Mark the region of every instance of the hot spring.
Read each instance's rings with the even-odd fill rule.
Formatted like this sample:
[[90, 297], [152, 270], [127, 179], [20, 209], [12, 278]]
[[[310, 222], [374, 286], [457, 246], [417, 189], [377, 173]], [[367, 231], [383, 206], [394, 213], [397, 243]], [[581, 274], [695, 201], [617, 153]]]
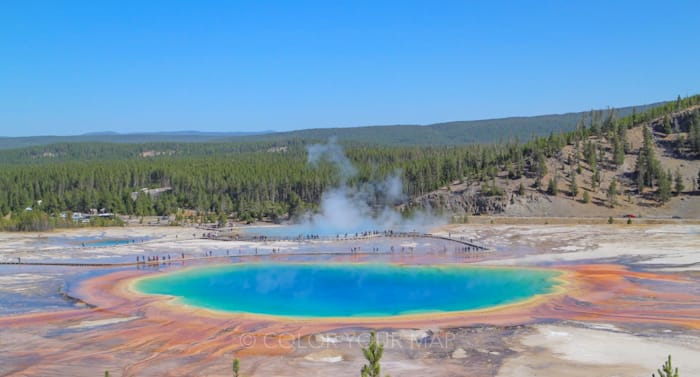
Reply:
[[183, 304], [232, 313], [246, 313], [292, 317], [374, 317], [426, 313], [453, 312], [480, 309], [522, 301], [539, 294], [551, 293], [555, 289], [558, 272], [545, 270], [454, 266], [411, 266], [388, 264], [307, 264], [285, 263], [243, 263], [229, 265], [193, 268], [141, 279], [136, 282], [135, 288], [142, 293], [173, 296]]

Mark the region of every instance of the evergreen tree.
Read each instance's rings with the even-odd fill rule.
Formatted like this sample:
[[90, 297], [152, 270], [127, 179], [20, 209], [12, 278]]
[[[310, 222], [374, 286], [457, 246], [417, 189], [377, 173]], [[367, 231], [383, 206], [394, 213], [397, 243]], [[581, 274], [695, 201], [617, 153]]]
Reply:
[[608, 163], [608, 161], [606, 157], [606, 152], [604, 147], [602, 143], [599, 143], [597, 146], [598, 160], [601, 167], [601, 169], [605, 169], [609, 168]]
[[608, 135], [610, 135], [613, 133], [616, 126], [616, 110], [614, 109], [608, 109], [605, 120], [604, 121], [602, 127], [602, 132]]
[[669, 115], [668, 114], [664, 116], [663, 123], [663, 132], [667, 135], [671, 134], [673, 132]]
[[675, 178], [674, 176], [675, 184], [675, 195], [677, 196], [681, 194], [685, 189], [685, 187], [683, 182], [683, 178], [681, 174], [679, 169], [677, 169], [675, 173]]
[[548, 171], [544, 154], [540, 152], [538, 152], [535, 156], [535, 170], [537, 177], [540, 181]]
[[687, 143], [691, 151], [695, 153], [700, 153], [700, 111], [696, 111], [693, 115], [690, 121]]
[[590, 203], [590, 196], [588, 192], [589, 191], [584, 191], [583, 196], [583, 203], [587, 204]]
[[541, 177], [537, 176], [533, 184], [533, 187], [538, 189], [541, 188], [542, 184]]
[[625, 150], [624, 143], [617, 137], [615, 137], [613, 141], [613, 151], [615, 163], [616, 167], [619, 167], [623, 165], [625, 157]]
[[[679, 375], [678, 368], [673, 368], [671, 360], [671, 355], [669, 355], [667, 360], [662, 367], [662, 368], [657, 370], [659, 377], [679, 377]], [[656, 375], [652, 373], [652, 377], [656, 377]]]
[[556, 176], [556, 175], [549, 179], [549, 181], [547, 190], [547, 194], [554, 196], [558, 195], [558, 180]]
[[617, 182], [616, 178], [614, 176], [610, 183], [609, 187], [607, 191], [608, 199], [610, 207], [614, 207], [614, 206], [616, 202], [616, 197], [618, 193]]
[[591, 111], [590, 116], [590, 130], [592, 135], [600, 136], [601, 130], [601, 119], [602, 115], [601, 111]]
[[232, 363], [232, 365], [233, 377], [240, 377], [239, 370], [240, 372], [240, 363], [238, 358], [235, 358]]
[[381, 368], [380, 361], [383, 354], [384, 347], [377, 342], [376, 336], [376, 332], [372, 331], [370, 334], [370, 340], [367, 348], [362, 348], [364, 356], [368, 363], [363, 366], [361, 370], [361, 377], [381, 377]]
[[591, 190], [596, 191], [600, 184], [601, 179], [599, 170], [597, 169], [595, 169], [592, 176], [591, 181]]
[[518, 193], [519, 196], [521, 196], [525, 194], [525, 188], [522, 182], [520, 182], [517, 193]]
[[624, 153], [628, 153], [630, 148], [627, 138], [627, 128], [625, 125], [618, 123], [617, 134], [617, 138], [622, 145]]
[[572, 171], [571, 176], [570, 191], [570, 195], [575, 198], [578, 194], [578, 187], [577, 182], [576, 175], [574, 171]]
[[644, 187], [653, 187], [653, 180], [657, 178], [660, 172], [659, 163], [655, 156], [653, 136], [648, 127], [643, 127], [643, 145], [640, 150], [635, 171], [637, 178], [638, 187], [640, 193]]
[[584, 154], [587, 162], [591, 171], [597, 169], [597, 161], [596, 146], [590, 141], [588, 141], [585, 145], [584, 150]]
[[658, 182], [657, 196], [659, 200], [663, 203], [665, 203], [669, 201], [671, 197], [671, 186], [672, 176], [670, 170], [665, 174], [662, 169], [659, 173]]

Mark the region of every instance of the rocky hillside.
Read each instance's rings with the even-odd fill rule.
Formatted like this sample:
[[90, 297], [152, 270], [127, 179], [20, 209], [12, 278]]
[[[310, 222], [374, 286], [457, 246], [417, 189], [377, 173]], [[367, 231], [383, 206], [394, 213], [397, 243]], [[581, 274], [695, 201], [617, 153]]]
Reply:
[[[698, 186], [700, 167], [700, 155], [697, 150], [700, 133], [700, 106], [696, 106], [665, 114], [619, 131], [605, 130], [595, 131], [580, 140], [575, 136], [558, 151], [543, 161], [546, 168], [541, 175], [525, 174], [513, 178], [512, 167], [504, 166], [490, 179], [464, 179], [414, 199], [413, 204], [423, 207], [440, 208], [459, 217], [482, 214], [510, 216], [557, 217], [616, 217], [632, 215], [636, 217], [700, 218], [700, 192]], [[654, 161], [647, 170], [653, 169], [655, 173], [649, 175], [649, 184], [640, 183], [643, 179], [645, 162], [650, 154]], [[645, 129], [648, 140], [645, 148]]]

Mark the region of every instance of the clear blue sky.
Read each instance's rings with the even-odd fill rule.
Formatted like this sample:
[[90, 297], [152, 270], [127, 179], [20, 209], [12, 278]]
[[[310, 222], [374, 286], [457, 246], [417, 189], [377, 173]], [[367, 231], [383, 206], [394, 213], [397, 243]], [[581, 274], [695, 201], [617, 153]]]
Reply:
[[386, 124], [425, 124], [435, 122], [563, 112], [649, 103], [700, 92], [700, 1], [481, 1], [315, 1], [59, 1], [5, 0], [0, 5], [0, 135], [75, 134], [102, 131], [134, 132], [176, 130], [228, 131], [283, 130], [304, 128]]

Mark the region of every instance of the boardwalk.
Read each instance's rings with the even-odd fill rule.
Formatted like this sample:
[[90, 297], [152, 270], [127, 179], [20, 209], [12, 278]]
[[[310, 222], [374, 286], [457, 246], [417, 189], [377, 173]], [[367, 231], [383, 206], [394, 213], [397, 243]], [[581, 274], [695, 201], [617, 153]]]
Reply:
[[318, 236], [302, 235], [294, 237], [286, 236], [245, 235], [219, 235], [212, 238], [227, 241], [249, 241], [280, 242], [285, 241], [289, 242], [310, 241], [342, 241], [365, 240], [383, 238], [425, 238], [438, 239], [457, 243], [467, 247], [472, 251], [489, 251], [489, 249], [482, 244], [478, 244], [472, 240], [467, 240], [427, 233], [411, 232], [401, 232], [386, 231], [382, 232], [361, 232], [350, 234], [331, 236]]
[[[265, 244], [272, 242], [328, 242], [355, 241], [379, 239], [394, 239], [399, 238], [410, 239], [437, 239], [456, 243], [462, 245], [465, 252], [481, 252], [490, 251], [486, 247], [475, 242], [427, 233], [407, 232], [365, 232], [346, 236], [325, 237], [309, 236], [287, 237], [251, 236], [219, 236], [208, 238], [224, 241], [253, 241]], [[259, 256], [280, 253], [287, 254], [280, 250], [275, 253], [274, 248], [270, 254], [264, 251], [258, 255], [256, 247], [256, 254], [235, 254], [227, 253], [223, 255], [186, 256], [167, 258], [157, 255], [148, 260], [141, 256], [141, 261], [115, 262], [62, 262], [40, 261], [1, 261], [0, 265], [31, 266], [55, 266], [78, 267], [122, 267], [137, 266], [152, 267], [185, 262], [237, 257]], [[295, 252], [289, 254], [300, 255], [312, 255], [331, 254], [338, 255], [347, 254], [343, 252]], [[392, 254], [393, 252], [379, 253], [381, 254]], [[349, 254], [357, 254], [355, 251]]]
[[0, 262], [0, 265], [15, 265], [38, 266], [56, 266], [79, 267], [117, 267], [140, 266], [155, 266], [164, 265], [182, 262], [222, 258], [233, 257], [233, 255], [229, 256], [223, 255], [211, 255], [213, 256], [190, 257], [154, 260], [141, 262], [110, 262], [104, 263], [82, 262], [45, 262], [39, 261], [17, 262], [10, 262], [8, 261]]

